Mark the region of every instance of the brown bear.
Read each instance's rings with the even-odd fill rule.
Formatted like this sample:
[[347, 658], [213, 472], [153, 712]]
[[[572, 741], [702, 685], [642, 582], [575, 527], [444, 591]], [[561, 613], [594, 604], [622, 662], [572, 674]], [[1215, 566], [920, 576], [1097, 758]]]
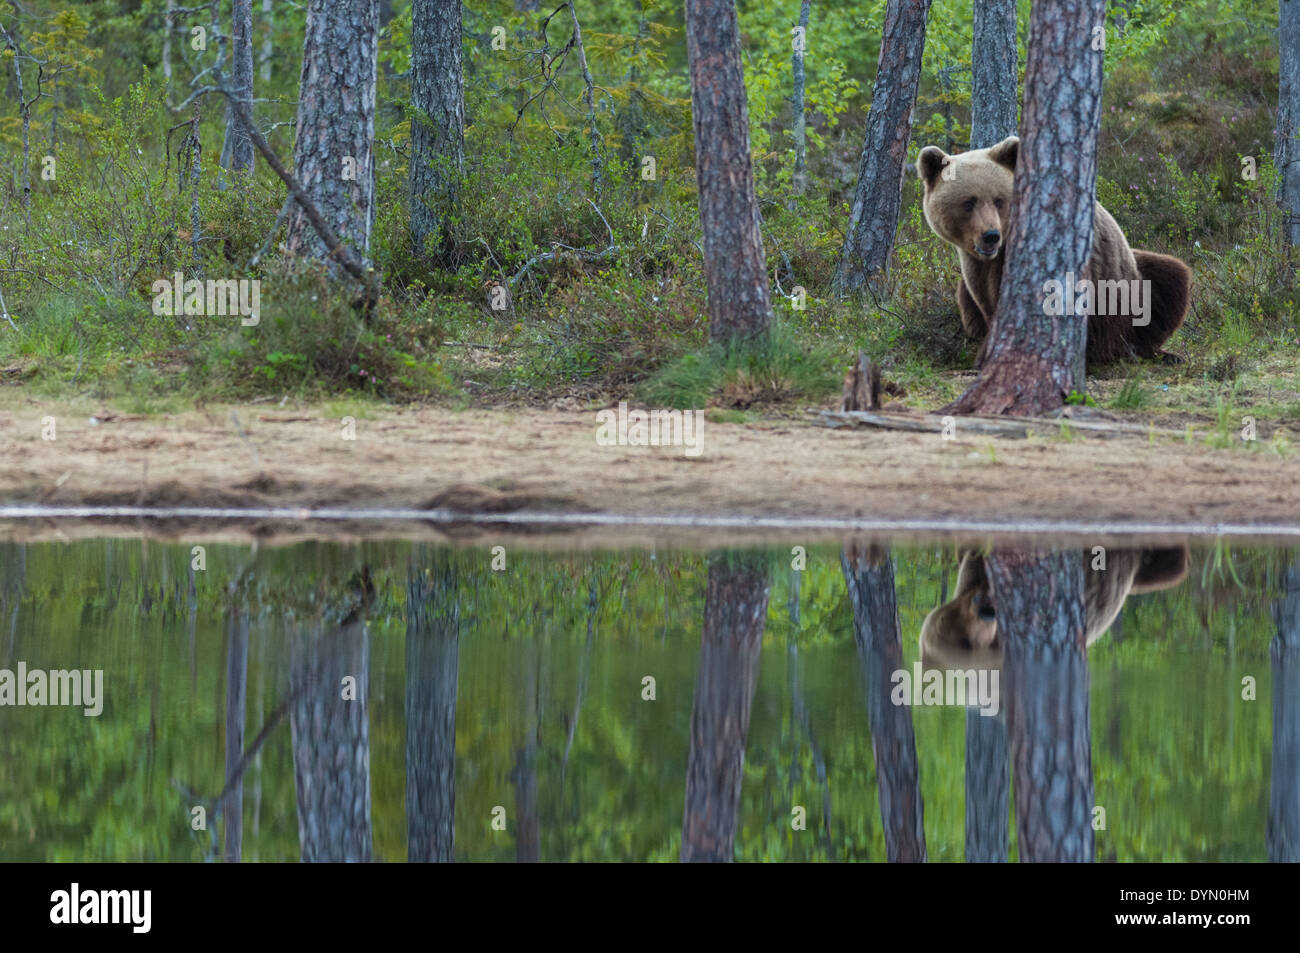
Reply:
[[[983, 556], [966, 552], [961, 561], [955, 595], [949, 601], [928, 613], [919, 637], [923, 669], [1001, 669], [1002, 647], [998, 634], [996, 608], [992, 602]], [[1189, 553], [1187, 548], [1108, 550], [1105, 570], [1086, 568], [1084, 588], [1086, 643], [1090, 645], [1107, 631], [1121, 611], [1127, 595], [1169, 588], [1181, 582], [1188, 572]]]
[[[1013, 136], [992, 147], [950, 156], [934, 145], [922, 149], [916, 165], [924, 188], [923, 209], [926, 221], [939, 237], [958, 248], [962, 269], [957, 294], [963, 327], [970, 338], [985, 340], [998, 303], [1019, 139]], [[1191, 270], [1178, 258], [1131, 248], [1115, 219], [1098, 203], [1095, 207], [1094, 234], [1088, 272], [1097, 290], [1097, 305], [1088, 320], [1086, 358], [1088, 365], [1132, 357], [1180, 360], [1160, 348], [1181, 324], [1188, 308]], [[1134, 325], [1134, 309], [1121, 303], [1131, 285], [1119, 286], [1117, 281], [1150, 280], [1144, 324]]]

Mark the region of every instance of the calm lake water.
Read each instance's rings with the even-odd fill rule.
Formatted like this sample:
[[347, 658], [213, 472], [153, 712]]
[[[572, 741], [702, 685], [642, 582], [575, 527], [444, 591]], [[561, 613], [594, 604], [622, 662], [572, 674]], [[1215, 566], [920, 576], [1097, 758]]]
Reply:
[[950, 546], [772, 548], [708, 553], [681, 551], [537, 552], [503, 540], [503, 551], [403, 543], [305, 544], [279, 548], [109, 540], [0, 545], [0, 861], [350, 860], [842, 861], [1094, 858], [1101, 861], [1256, 861], [1300, 859], [1300, 551], [1237, 548], [1085, 551], [966, 559]]

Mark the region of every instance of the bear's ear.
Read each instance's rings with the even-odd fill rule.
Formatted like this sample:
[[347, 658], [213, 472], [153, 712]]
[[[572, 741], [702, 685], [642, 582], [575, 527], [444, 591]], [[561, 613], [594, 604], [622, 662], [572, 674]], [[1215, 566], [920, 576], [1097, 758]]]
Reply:
[[917, 161], [917, 170], [923, 182], [928, 186], [932, 186], [950, 157], [936, 146], [926, 146], [921, 152]]
[[1141, 561], [1131, 589], [1133, 593], [1149, 592], [1169, 588], [1179, 583], [1188, 573], [1190, 558], [1189, 550], [1185, 547], [1178, 548], [1143, 550], [1141, 556]]
[[1018, 157], [1019, 137], [1011, 136], [992, 146], [989, 150], [989, 158], [1014, 172]]
[[956, 587], [953, 593], [954, 598], [979, 587], [987, 587], [987, 580], [983, 556], [978, 551], [966, 550], [960, 553], [961, 558], [960, 562]]

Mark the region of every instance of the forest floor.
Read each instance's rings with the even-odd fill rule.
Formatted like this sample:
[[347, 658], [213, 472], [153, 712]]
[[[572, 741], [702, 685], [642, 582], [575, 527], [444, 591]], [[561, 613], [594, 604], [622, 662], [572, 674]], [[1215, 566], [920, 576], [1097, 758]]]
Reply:
[[[1300, 526], [1300, 469], [1293, 448], [1300, 429], [1261, 425], [1258, 442], [1244, 445], [1234, 428], [1216, 430], [1209, 419], [1194, 423], [1192, 438], [1129, 436], [1105, 439], [1074, 433], [1016, 439], [874, 430], [834, 430], [818, 425], [810, 412], [750, 416], [743, 424], [705, 419], [700, 456], [687, 456], [680, 447], [600, 446], [594, 410], [397, 408], [374, 404], [207, 405], [184, 413], [130, 414], [87, 401], [59, 402], [32, 398], [15, 389], [0, 392], [0, 504], [259, 507], [440, 508], [467, 513], [606, 513], [627, 516], [715, 516], [801, 519], [960, 520], [1011, 526], [1031, 521], [1125, 524], [1140, 522]], [[342, 521], [329, 524], [260, 521], [201, 525], [207, 537], [395, 536], [393, 524]], [[0, 533], [10, 538], [56, 538], [104, 531], [51, 520], [0, 521]], [[415, 536], [471, 538], [504, 534], [539, 540], [537, 529], [425, 525]], [[744, 533], [738, 529], [698, 527], [657, 534], [666, 540], [715, 543]], [[586, 539], [646, 539], [648, 528], [580, 531]], [[150, 532], [176, 536], [196, 530], [196, 521], [150, 521]], [[1183, 430], [1190, 422], [1131, 414], [1130, 419]], [[843, 529], [809, 533], [797, 527], [770, 535], [799, 538], [845, 534]], [[346, 416], [355, 417], [355, 439], [344, 439]], [[115, 524], [135, 536], [138, 520]]]

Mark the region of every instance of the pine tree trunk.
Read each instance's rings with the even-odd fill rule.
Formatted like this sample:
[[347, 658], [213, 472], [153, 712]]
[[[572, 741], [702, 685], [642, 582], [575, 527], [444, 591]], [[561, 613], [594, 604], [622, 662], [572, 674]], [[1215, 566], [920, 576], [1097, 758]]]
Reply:
[[1282, 174], [1279, 202], [1286, 219], [1285, 239], [1291, 246], [1300, 247], [1300, 0], [1279, 0], [1279, 42], [1280, 72], [1278, 118], [1275, 152], [1275, 164]]
[[710, 322], [710, 340], [722, 342], [752, 337], [767, 331], [771, 321], [771, 303], [750, 152], [746, 93], [743, 82], [739, 29], [734, 0], [684, 0], [691, 87], [696, 166]]
[[[294, 645], [292, 689], [296, 694], [290, 712], [301, 856], [303, 862], [370, 862], [372, 853], [370, 777], [369, 773], [368, 702], [369, 635], [364, 623], [353, 623], [331, 633], [301, 633]], [[341, 697], [344, 676], [355, 678], [356, 699], [348, 700]]]
[[902, 186], [911, 134], [912, 114], [919, 84], [930, 0], [888, 0], [876, 75], [857, 180], [845, 241], [832, 280], [832, 290], [842, 296], [858, 294], [879, 283], [886, 273], [899, 218]]
[[[363, 262], [368, 261], [370, 238], [374, 217], [374, 175], [372, 153], [377, 72], [377, 11], [375, 0], [309, 0], [296, 126], [294, 173], [326, 221]], [[288, 220], [287, 251], [290, 256], [325, 260], [329, 251], [296, 202]], [[330, 260], [328, 274], [337, 278], [341, 265]]]
[[766, 567], [753, 558], [723, 553], [710, 559], [698, 675], [693, 702], [680, 861], [686, 862], [728, 862], [733, 859], [743, 776], [744, 755], [754, 691], [756, 687], [769, 590]]
[[462, 14], [460, 0], [415, 0], [412, 10], [411, 127], [411, 151], [409, 185], [412, 247], [416, 255], [424, 254], [427, 241], [445, 251], [448, 217], [454, 208], [459, 177], [463, 171], [464, 135], [463, 81], [461, 59]]
[[875, 762], [882, 823], [888, 862], [925, 862], [927, 858], [917, 756], [910, 709], [891, 702], [892, 673], [904, 668], [892, 559], [889, 555], [846, 547], [842, 555], [842, 566], [853, 610], [855, 639], [865, 681], [869, 723]]
[[966, 714], [965, 809], [965, 857], [968, 862], [988, 863], [1008, 861], [1009, 763], [1006, 725], [1000, 717], [983, 715], [979, 710], [968, 708]]
[[[254, 115], [253, 91], [252, 0], [232, 0], [232, 71], [233, 93], [244, 103], [250, 118]], [[252, 171], [254, 159], [254, 147], [249, 133], [239, 121], [232, 107], [228, 107], [226, 136], [229, 142], [229, 169], [235, 172]]]
[[1096, 145], [1100, 122], [1103, 51], [1094, 48], [1094, 27], [1104, 24], [1105, 0], [1062, 0], [1032, 6], [1022, 122], [1025, 134], [1019, 148], [1005, 265], [997, 309], [985, 346], [985, 359], [977, 380], [947, 411], [954, 413], [1039, 415], [1060, 407], [1072, 391], [1084, 391], [1087, 320], [1079, 315], [1045, 315], [1045, 282], [1056, 279], [1073, 296], [1073, 281], [1087, 279], [1095, 213]]
[[1016, 0], [980, 0], [974, 4], [973, 19], [971, 115], [971, 149], [988, 148], [1017, 132], [1017, 90], [1018, 66]]
[[409, 861], [447, 863], [453, 860], [454, 832], [455, 724], [456, 716], [460, 619], [458, 581], [446, 554], [421, 557], [414, 563], [408, 582], [406, 652], [406, 800]]
[[1272, 668], [1272, 757], [1270, 807], [1267, 834], [1268, 860], [1277, 863], [1300, 863], [1300, 562], [1293, 561], [1283, 574], [1283, 590], [1273, 608], [1277, 632], [1270, 649]]
[[1079, 551], [1062, 551], [1046, 555], [1015, 551], [995, 551], [985, 562], [997, 621], [998, 636], [1005, 650], [1002, 677], [1013, 777], [1019, 859], [1023, 862], [1090, 862], [1095, 858], [1092, 822], [1093, 795], [1082, 557]]

